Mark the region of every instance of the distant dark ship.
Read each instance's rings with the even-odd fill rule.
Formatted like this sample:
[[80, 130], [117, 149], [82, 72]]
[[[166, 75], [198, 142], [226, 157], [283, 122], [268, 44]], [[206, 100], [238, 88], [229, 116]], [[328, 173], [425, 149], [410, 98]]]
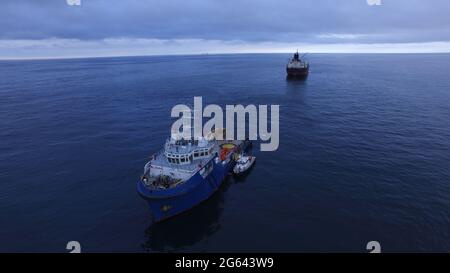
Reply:
[[290, 78], [303, 78], [303, 79], [307, 77], [309, 72], [309, 63], [304, 61], [299, 57], [299, 53], [297, 52], [296, 51], [293, 58], [289, 60], [288, 64], [286, 66], [287, 77]]

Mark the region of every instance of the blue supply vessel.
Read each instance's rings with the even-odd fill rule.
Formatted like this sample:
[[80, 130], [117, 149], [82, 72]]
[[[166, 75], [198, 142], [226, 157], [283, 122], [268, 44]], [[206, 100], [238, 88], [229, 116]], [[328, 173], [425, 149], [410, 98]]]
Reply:
[[[238, 141], [216, 140], [214, 131], [209, 137], [189, 140], [182, 139], [180, 135], [173, 135], [166, 142], [163, 149], [154, 155], [144, 168], [144, 173], [137, 185], [138, 192], [148, 203], [152, 213], [154, 221], [159, 222], [190, 209], [210, 197], [221, 185], [227, 175], [232, 171], [240, 152], [250, 146], [248, 141]], [[221, 134], [226, 134], [224, 128]]]

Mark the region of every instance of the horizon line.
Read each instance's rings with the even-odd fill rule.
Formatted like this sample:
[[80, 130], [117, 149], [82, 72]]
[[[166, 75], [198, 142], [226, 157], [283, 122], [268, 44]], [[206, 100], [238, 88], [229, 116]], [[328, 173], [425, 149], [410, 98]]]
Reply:
[[[255, 54], [253, 55], [276, 54], [292, 54], [292, 52], [237, 52], [209, 53], [190, 53], [180, 54], [172, 53], [165, 54], [127, 55], [116, 55], [94, 56], [75, 56], [53, 57], [35, 57], [13, 58], [1, 58], [0, 56], [0, 61], [18, 61], [59, 60], [91, 59], [108, 58], [115, 58], [138, 57], [160, 57], [193, 56], [208, 56], [231, 55], [248, 55]], [[304, 52], [310, 55], [326, 54], [341, 55], [349, 54], [362, 55], [425, 55], [450, 54], [450, 50], [449, 52], [310, 52]]]

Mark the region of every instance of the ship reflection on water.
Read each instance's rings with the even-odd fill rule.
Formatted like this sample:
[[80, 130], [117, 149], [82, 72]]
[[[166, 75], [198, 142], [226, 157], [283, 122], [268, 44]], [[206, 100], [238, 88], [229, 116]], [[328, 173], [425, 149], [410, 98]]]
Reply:
[[287, 76], [286, 77], [286, 83], [285, 87], [289, 94], [297, 96], [300, 94], [303, 94], [308, 88], [308, 80], [307, 82], [306, 78], [294, 78]]
[[233, 182], [233, 178], [229, 176], [223, 183], [222, 187], [207, 200], [203, 202], [194, 208], [181, 214], [162, 222], [154, 223], [147, 228], [145, 232], [147, 241], [141, 245], [145, 251], [182, 251], [197, 243], [210, 237], [220, 229], [220, 219], [224, 208], [226, 193], [228, 189]]
[[286, 81], [291, 82], [305, 82], [307, 80], [308, 76], [309, 75], [305, 76], [292, 76], [286, 75]]

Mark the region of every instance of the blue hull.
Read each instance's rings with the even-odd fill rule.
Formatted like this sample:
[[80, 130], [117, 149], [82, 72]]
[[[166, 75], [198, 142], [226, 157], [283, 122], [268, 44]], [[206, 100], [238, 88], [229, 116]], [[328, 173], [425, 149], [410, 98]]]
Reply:
[[[139, 193], [148, 203], [154, 217], [154, 221], [158, 222], [166, 219], [188, 210], [210, 197], [220, 187], [226, 176], [232, 169], [235, 163], [233, 160], [229, 160], [229, 162], [224, 164], [221, 162], [216, 163], [216, 157], [214, 157], [204, 167], [183, 184], [171, 189], [157, 190], [151, 190], [144, 185], [140, 180], [137, 184], [137, 189]], [[202, 171], [205, 171], [202, 176]]]

